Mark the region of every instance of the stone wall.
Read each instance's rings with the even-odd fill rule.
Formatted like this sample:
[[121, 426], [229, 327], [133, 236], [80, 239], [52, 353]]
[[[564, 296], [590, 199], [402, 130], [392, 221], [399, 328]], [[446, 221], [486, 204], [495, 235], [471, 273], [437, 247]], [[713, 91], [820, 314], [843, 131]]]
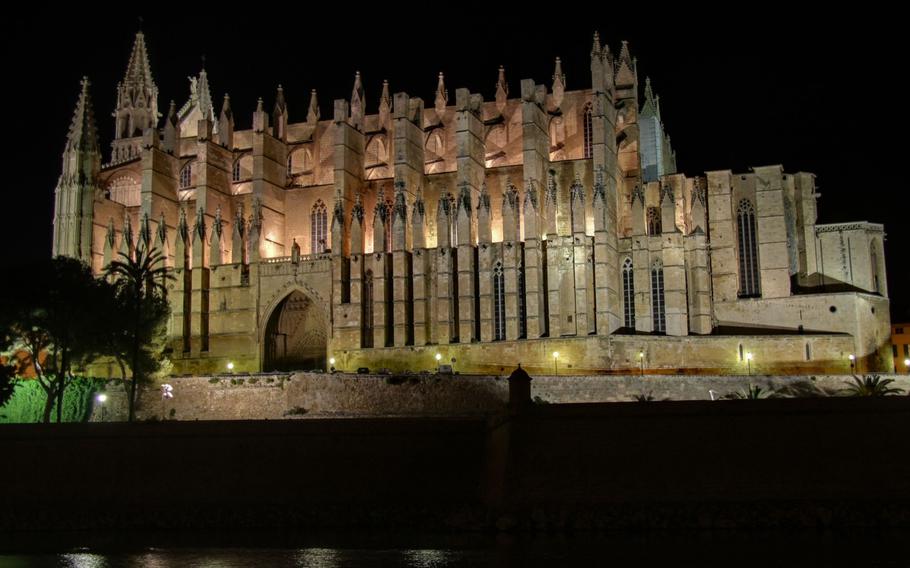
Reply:
[[[368, 375], [300, 373], [291, 375], [270, 375], [170, 378], [167, 383], [173, 386], [173, 398], [163, 400], [158, 387], [146, 389], [141, 395], [137, 415], [140, 420], [232, 420], [377, 416], [475, 416], [495, 414], [504, 409], [508, 399], [508, 385], [505, 376], [422, 375]], [[536, 376], [532, 382], [532, 397], [551, 403], [630, 402], [639, 394], [651, 395], [655, 400], [710, 400], [712, 390], [716, 398], [747, 389], [750, 384], [772, 390], [796, 383], [811, 383], [821, 389], [836, 390], [844, 386], [849, 376], [818, 376], [814, 380], [806, 376], [686, 376], [676, 375], [554, 376]], [[103, 408], [97, 402], [92, 421], [125, 419], [126, 400], [121, 390], [111, 389]], [[896, 380], [895, 386], [910, 391], [910, 375], [888, 375]]]

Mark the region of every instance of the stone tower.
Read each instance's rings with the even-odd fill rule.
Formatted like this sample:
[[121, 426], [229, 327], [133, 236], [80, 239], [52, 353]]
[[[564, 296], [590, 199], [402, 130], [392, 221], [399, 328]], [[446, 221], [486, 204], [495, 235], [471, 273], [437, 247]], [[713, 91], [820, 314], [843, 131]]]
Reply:
[[100, 165], [100, 153], [97, 130], [89, 92], [90, 82], [84, 77], [81, 82], [81, 90], [69, 130], [62, 161], [62, 172], [55, 191], [55, 206], [53, 248], [53, 256], [63, 255], [91, 262], [93, 205]]
[[116, 163], [138, 157], [140, 152], [142, 134], [146, 129], [155, 127], [159, 117], [157, 105], [158, 89], [152, 77], [143, 31], [139, 31], [136, 36], [124, 79], [117, 85], [117, 106], [113, 114], [115, 121], [115, 132], [112, 144], [112, 162]]

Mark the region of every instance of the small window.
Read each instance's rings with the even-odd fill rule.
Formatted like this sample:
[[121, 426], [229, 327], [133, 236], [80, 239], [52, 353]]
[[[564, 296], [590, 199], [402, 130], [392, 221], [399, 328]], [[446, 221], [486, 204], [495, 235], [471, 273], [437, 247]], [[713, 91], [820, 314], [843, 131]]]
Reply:
[[592, 107], [591, 103], [587, 103], [584, 108], [584, 117], [583, 121], [584, 135], [584, 158], [593, 158], [593, 134]]
[[904, 328], [902, 327], [896, 327], [895, 330], [895, 334], [902, 335], [900, 334], [904, 334]]
[[192, 164], [188, 163], [181, 171], [179, 181], [180, 189], [185, 189], [191, 187], [192, 181]]
[[503, 340], [506, 338], [505, 327], [504, 277], [502, 264], [498, 262], [494, 265], [493, 276], [493, 336], [494, 340]]
[[241, 181], [241, 173], [240, 160], [238, 159], [233, 163], [232, 174], [232, 181], [237, 182]]
[[805, 355], [806, 361], [811, 361], [811, 348], [809, 343], [807, 342], [805, 345]]
[[662, 229], [661, 210], [657, 207], [648, 207], [647, 212], [648, 235], [661, 235]]

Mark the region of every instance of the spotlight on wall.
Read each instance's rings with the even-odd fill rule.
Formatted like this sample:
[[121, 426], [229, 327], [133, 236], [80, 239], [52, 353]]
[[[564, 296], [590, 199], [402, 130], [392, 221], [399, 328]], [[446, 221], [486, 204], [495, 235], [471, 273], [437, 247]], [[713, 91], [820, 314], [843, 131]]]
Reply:
[[854, 354], [849, 354], [848, 357], [850, 364], [851, 372], [852, 374], [855, 370], [855, 362], [856, 358]]
[[910, 370], [910, 358], [906, 359], [904, 359], [904, 363], [905, 367], [909, 372]]
[[748, 368], [748, 374], [751, 375], [751, 362], [753, 358], [753, 354], [751, 352], [747, 352], [746, 354], [745, 352], [745, 358], [747, 362]]
[[107, 398], [107, 395], [102, 393], [103, 394], [98, 394], [96, 397], [97, 402], [102, 403], [106, 402]]
[[554, 363], [554, 375], [558, 375], [558, 363], [559, 353], [558, 351], [554, 351], [552, 355], [553, 355]]
[[435, 359], [437, 362], [441, 361], [442, 357], [443, 356], [439, 353], [436, 353], [435, 355]]
[[333, 357], [332, 356], [329, 360], [330, 365], [332, 365], [334, 366], [336, 362], [336, 359]]
[[232, 372], [234, 368], [234, 363], [232, 362], [228, 362], [227, 365], [227, 370], [230, 372]]

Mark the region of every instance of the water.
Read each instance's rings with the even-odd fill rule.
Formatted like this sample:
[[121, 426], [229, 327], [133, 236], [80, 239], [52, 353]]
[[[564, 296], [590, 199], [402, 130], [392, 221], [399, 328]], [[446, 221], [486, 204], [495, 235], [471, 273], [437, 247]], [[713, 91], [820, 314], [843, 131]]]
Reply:
[[[248, 567], [289, 568], [409, 567], [420, 568], [476, 567], [509, 567], [612, 566], [709, 567], [863, 567], [910, 567], [910, 554], [905, 551], [908, 534], [895, 531], [890, 533], [740, 532], [698, 532], [674, 533], [619, 533], [557, 537], [542, 537], [495, 535], [408, 537], [393, 534], [377, 535], [279, 535], [264, 533], [239, 533], [235, 535], [207, 535], [175, 533], [145, 537], [141, 535], [41, 535], [0, 538], [0, 568], [244, 568]], [[77, 541], [90, 542], [91, 546], [70, 546]]]

